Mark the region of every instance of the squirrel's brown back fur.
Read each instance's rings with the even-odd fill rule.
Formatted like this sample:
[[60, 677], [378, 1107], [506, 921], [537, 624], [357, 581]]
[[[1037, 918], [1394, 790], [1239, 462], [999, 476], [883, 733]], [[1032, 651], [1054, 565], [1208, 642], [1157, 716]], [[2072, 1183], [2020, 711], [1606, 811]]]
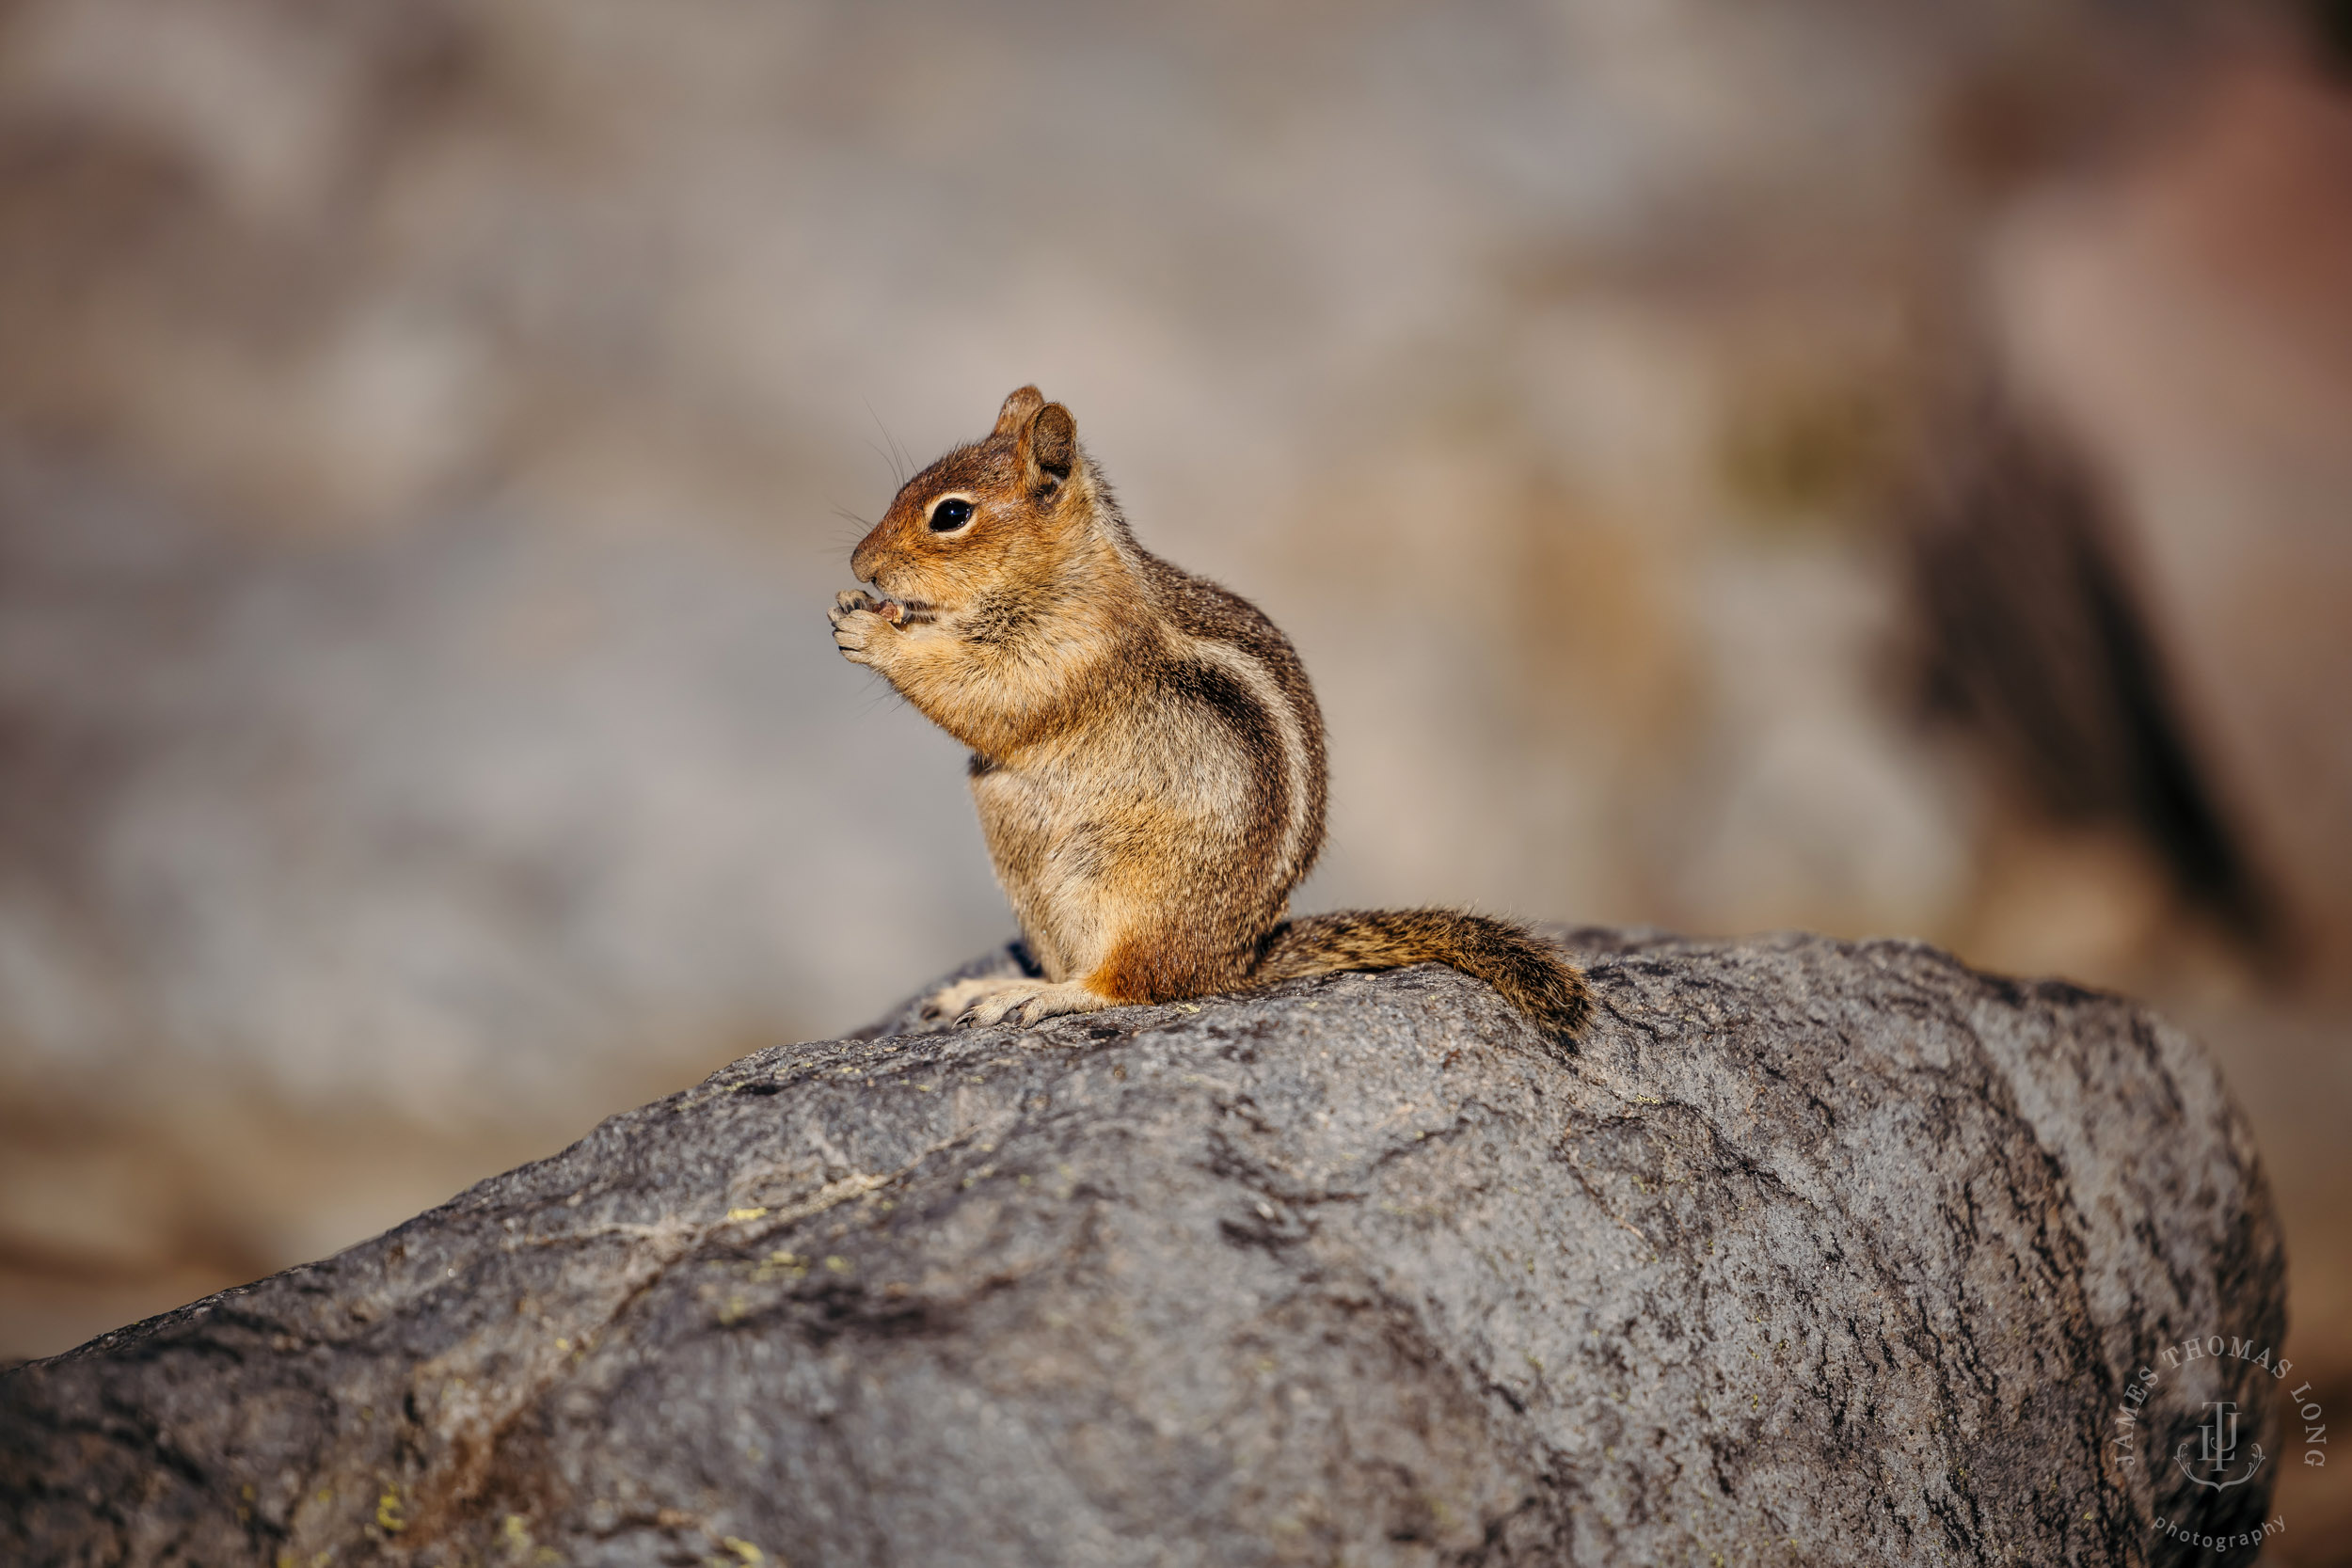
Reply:
[[1324, 842], [1327, 772], [1321, 715], [1290, 642], [1254, 605], [1140, 548], [1095, 465], [1079, 451], [1070, 413], [1026, 387], [1009, 397], [989, 437], [948, 453], [908, 483], [852, 556], [852, 569], [886, 595], [841, 594], [832, 617], [844, 656], [877, 669], [917, 707], [972, 750], [970, 782], [996, 871], [1045, 979], [965, 982], [934, 999], [938, 1010], [1034, 1018], [1125, 1003], [1168, 1001], [1332, 971], [1443, 961], [1490, 982], [1556, 1035], [1571, 1036], [1583, 1020], [1583, 984], [1574, 969], [1523, 927], [1446, 910], [1357, 913], [1285, 922], [1289, 892], [1311, 869]]

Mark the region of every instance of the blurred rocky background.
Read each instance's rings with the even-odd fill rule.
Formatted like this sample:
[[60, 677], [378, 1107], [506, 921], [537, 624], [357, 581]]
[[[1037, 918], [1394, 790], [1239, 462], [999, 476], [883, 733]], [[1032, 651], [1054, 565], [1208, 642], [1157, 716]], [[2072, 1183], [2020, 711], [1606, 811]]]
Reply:
[[[1149, 545], [1256, 598], [1300, 645], [1332, 726], [1332, 846], [1301, 905], [1460, 899], [1556, 919], [1922, 936], [1989, 965], [2147, 994], [2205, 1037], [2258, 1125], [2291, 1240], [2294, 1357], [2352, 1413], [2352, 8], [2082, 0], [1955, 7], [1836, 0], [1488, 0], [1468, 7], [625, 4], [618, 0], [8, 0], [0, 6], [0, 1356], [27, 1355], [351, 1242], [755, 1046], [840, 1033], [1009, 931], [947, 740], [833, 652], [821, 610], [904, 467], [984, 431], [1002, 394], [1030, 379], [1071, 405]], [[2275, 1561], [2350, 1560], [2352, 1492], [2291, 1476]]]

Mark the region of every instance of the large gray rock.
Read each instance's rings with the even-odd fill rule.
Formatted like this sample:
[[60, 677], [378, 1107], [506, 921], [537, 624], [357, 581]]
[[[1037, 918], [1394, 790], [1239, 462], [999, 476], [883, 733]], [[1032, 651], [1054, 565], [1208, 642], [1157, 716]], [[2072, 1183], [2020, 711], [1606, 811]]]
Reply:
[[[2155, 1516], [2213, 1534], [2258, 1523], [2275, 1465], [2235, 1488], [2192, 1487], [2166, 1460], [2222, 1386], [2254, 1434], [2273, 1397], [2265, 1369], [2223, 1356], [2218, 1386], [2164, 1367], [2161, 1348], [2213, 1332], [2278, 1342], [2283, 1259], [2248, 1132], [2200, 1051], [2137, 1006], [2068, 986], [1987, 978], [1921, 946], [1789, 937], [1721, 944], [1579, 931], [1599, 1013], [1581, 1052], [1562, 1057], [1484, 986], [1438, 968], [1294, 984], [1269, 993], [1010, 1028], [837, 1041], [769, 1050], [349, 1252], [168, 1314], [0, 1378], [0, 1556], [11, 1561], [974, 1563], [2161, 1561], [2186, 1551]], [[2138, 1368], [2160, 1370], [2147, 1403], [2125, 1405]]]

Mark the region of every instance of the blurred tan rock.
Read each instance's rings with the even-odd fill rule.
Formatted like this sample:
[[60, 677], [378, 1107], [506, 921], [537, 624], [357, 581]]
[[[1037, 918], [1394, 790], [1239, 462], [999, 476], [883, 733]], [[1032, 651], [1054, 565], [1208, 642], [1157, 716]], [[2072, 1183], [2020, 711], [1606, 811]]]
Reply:
[[2046, 406], [2081, 435], [2127, 496], [2125, 551], [2205, 760], [2233, 818], [2312, 947], [2311, 973], [2334, 987], [2352, 983], [2352, 96], [2291, 69], [2249, 69], [2217, 84], [2191, 106], [2179, 130], [2125, 177], [2058, 195], [2021, 216], [2004, 245], [1998, 273], [2011, 353]]

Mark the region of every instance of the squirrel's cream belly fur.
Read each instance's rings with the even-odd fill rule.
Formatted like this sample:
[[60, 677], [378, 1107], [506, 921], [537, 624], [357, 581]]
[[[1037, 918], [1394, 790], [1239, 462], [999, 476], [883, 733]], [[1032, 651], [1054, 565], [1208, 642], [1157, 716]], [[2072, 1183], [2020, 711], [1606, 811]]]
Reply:
[[1359, 911], [1287, 921], [1287, 897], [1322, 848], [1327, 782], [1321, 718], [1304, 671], [1284, 636], [1249, 603], [1141, 549], [1096, 466], [1079, 451], [1070, 413], [1026, 387], [1008, 398], [989, 438], [951, 451], [910, 481], [852, 556], [853, 570], [885, 596], [841, 594], [832, 613], [836, 643], [972, 750], [971, 785], [995, 871], [1043, 977], [962, 982], [931, 999], [931, 1011], [991, 1022], [1188, 997], [1334, 971], [1442, 961], [1488, 981], [1563, 1041], [1577, 1034], [1588, 1006], [1581, 975], [1546, 942], [1517, 924], [1449, 910]]

